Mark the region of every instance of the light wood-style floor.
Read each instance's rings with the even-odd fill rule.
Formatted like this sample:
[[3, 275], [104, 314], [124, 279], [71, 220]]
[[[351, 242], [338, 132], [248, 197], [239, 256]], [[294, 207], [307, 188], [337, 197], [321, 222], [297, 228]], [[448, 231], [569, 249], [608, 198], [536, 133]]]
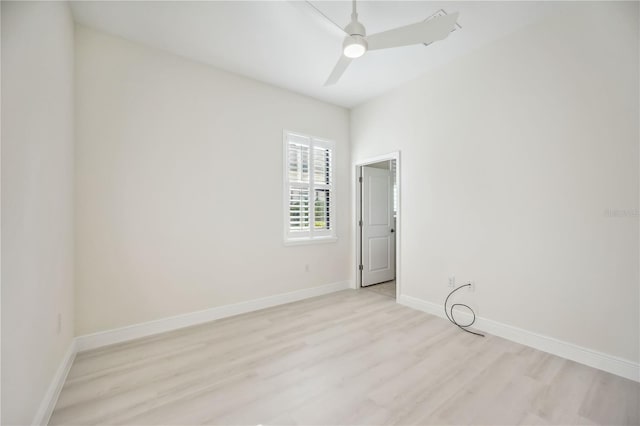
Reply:
[[395, 279], [390, 281], [386, 282], [365, 287], [362, 288], [365, 290], [370, 291], [389, 297], [396, 298], [396, 283]]
[[136, 424], [302, 425], [453, 424], [626, 424], [640, 424], [640, 384], [492, 336], [481, 338], [462, 332], [445, 320], [396, 304], [394, 299], [367, 291], [349, 290], [227, 319], [77, 355], [52, 417], [50, 424]]

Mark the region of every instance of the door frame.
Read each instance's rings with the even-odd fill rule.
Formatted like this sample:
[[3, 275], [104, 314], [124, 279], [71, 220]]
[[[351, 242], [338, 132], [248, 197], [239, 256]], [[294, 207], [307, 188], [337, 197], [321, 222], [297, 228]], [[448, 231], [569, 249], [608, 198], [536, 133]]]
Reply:
[[401, 236], [402, 232], [401, 221], [401, 158], [400, 151], [395, 151], [389, 153], [359, 161], [355, 163], [355, 188], [354, 195], [355, 213], [354, 224], [355, 230], [354, 234], [355, 248], [355, 285], [356, 289], [362, 288], [362, 273], [358, 267], [361, 263], [362, 245], [362, 234], [359, 222], [362, 211], [362, 201], [361, 186], [359, 180], [361, 176], [361, 167], [384, 161], [396, 160], [395, 180], [397, 187], [397, 204], [395, 234], [395, 253], [396, 293], [396, 302], [398, 301], [401, 294], [402, 283], [401, 278]]

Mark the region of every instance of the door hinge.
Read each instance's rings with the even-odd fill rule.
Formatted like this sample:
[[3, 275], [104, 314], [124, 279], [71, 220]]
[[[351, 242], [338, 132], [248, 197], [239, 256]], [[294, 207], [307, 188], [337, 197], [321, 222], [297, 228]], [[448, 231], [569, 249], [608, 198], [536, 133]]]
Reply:
[[362, 227], [363, 225], [363, 221], [361, 220], [359, 220], [359, 227]]
[[362, 271], [363, 269], [363, 265], [361, 265], [363, 264], [359, 265], [359, 270]]
[[360, 175], [359, 180], [359, 182], [362, 183], [363, 181], [363, 179]]

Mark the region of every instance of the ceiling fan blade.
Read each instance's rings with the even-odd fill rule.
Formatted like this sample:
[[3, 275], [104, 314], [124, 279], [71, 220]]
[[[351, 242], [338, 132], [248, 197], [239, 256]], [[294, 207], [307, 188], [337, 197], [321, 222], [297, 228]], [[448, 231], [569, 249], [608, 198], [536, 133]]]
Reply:
[[454, 28], [459, 14], [453, 13], [417, 23], [375, 34], [366, 37], [369, 50], [383, 49], [425, 43], [431, 43], [440, 40], [445, 39]]
[[338, 81], [349, 65], [351, 63], [352, 59], [345, 56], [341, 55], [333, 70], [324, 85], [325, 86], [329, 86], [334, 84]]
[[314, 19], [318, 24], [322, 26], [328, 31], [337, 36], [342, 37], [348, 35], [343, 28], [333, 21], [318, 8], [314, 4], [309, 1], [289, 0], [289, 3], [296, 7], [300, 10]]

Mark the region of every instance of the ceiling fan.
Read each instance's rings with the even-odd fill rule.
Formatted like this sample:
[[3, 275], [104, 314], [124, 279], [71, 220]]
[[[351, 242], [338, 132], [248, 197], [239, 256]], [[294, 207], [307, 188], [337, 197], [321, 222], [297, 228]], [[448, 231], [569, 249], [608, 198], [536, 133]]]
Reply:
[[356, 0], [352, 0], [352, 7], [351, 22], [343, 29], [329, 18], [309, 1], [303, 2], [324, 19], [325, 24], [334, 32], [344, 37], [342, 54], [324, 85], [329, 86], [334, 84], [338, 81], [353, 59], [361, 57], [369, 50], [375, 50], [419, 44], [429, 44], [446, 38], [456, 27], [458, 13], [447, 15], [435, 16], [431, 19], [367, 36], [364, 25], [359, 22], [356, 6]]

